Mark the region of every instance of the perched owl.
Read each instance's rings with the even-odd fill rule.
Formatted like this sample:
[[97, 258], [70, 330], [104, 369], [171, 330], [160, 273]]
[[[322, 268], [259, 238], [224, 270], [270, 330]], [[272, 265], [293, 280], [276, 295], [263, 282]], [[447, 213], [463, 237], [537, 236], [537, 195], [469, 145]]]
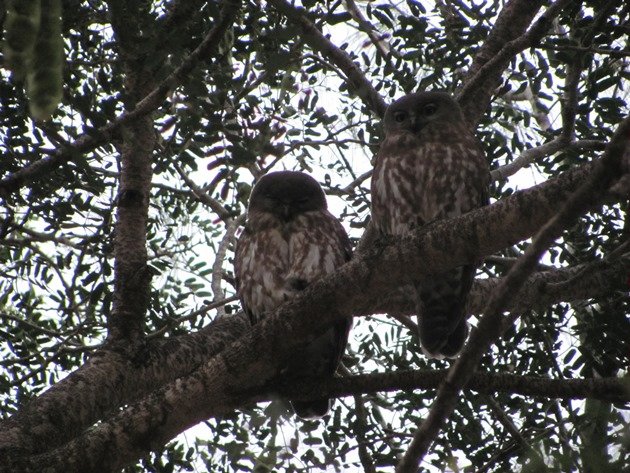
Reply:
[[[253, 325], [284, 302], [295, 296], [312, 282], [323, 276], [333, 272], [350, 259], [352, 250], [349, 238], [339, 221], [328, 211], [324, 192], [314, 179], [301, 172], [282, 171], [269, 173], [262, 177], [255, 186], [250, 197], [247, 222], [236, 246], [235, 272], [238, 293], [244, 309]], [[335, 372], [346, 346], [351, 320], [341, 320], [323, 334], [304, 347], [295, 357], [295, 361], [284, 369], [285, 376], [298, 378], [331, 376]], [[305, 402], [291, 401], [293, 409], [298, 416], [305, 419], [321, 417], [327, 413], [331, 404], [328, 398]]]
[[[416, 228], [440, 219], [458, 216], [487, 204], [490, 178], [488, 164], [479, 142], [469, 129], [459, 105], [449, 94], [440, 92], [423, 92], [407, 95], [397, 100], [388, 107], [384, 119], [385, 138], [378, 153], [371, 184], [372, 206], [372, 220], [377, 230], [384, 234], [403, 235]], [[468, 334], [465, 310], [466, 299], [474, 278], [475, 265], [467, 265], [439, 274], [432, 275], [416, 287], [419, 335], [425, 353], [436, 358], [454, 357], [461, 351]]]

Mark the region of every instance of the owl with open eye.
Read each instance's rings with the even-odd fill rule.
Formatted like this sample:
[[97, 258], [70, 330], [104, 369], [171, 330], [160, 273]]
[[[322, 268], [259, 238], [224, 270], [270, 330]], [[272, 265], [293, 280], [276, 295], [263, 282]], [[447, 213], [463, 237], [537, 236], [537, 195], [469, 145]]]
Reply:
[[[257, 323], [284, 302], [296, 296], [310, 284], [323, 276], [331, 273], [350, 259], [352, 250], [351, 243], [342, 225], [327, 209], [325, 194], [316, 180], [304, 173], [291, 171], [280, 171], [265, 174], [253, 188], [250, 198], [246, 226], [237, 243], [235, 263], [235, 272], [238, 294], [244, 309], [253, 324]], [[332, 376], [335, 372], [345, 349], [352, 320], [341, 320], [303, 346], [290, 364], [283, 369], [283, 375], [289, 378], [323, 377]], [[323, 398], [310, 401], [290, 401], [297, 416], [306, 419], [320, 418], [327, 413], [331, 405], [331, 399]]]
[[[458, 104], [449, 94], [442, 92], [421, 92], [407, 95], [393, 102], [386, 111], [383, 124], [385, 135], [376, 159], [371, 186], [373, 224], [381, 234], [403, 235], [417, 228], [439, 220], [458, 216], [488, 204], [489, 167], [480, 143], [470, 129]], [[476, 264], [469, 264], [437, 274], [432, 274], [419, 283], [414, 283], [420, 342], [425, 353], [434, 358], [456, 358], [465, 343], [469, 331], [465, 311], [466, 300], [474, 279]]]

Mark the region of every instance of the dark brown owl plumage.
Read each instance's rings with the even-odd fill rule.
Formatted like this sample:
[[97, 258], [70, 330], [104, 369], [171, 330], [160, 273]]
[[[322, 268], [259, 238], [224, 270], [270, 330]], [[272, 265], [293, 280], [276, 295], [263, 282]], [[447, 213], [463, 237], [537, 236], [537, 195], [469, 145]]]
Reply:
[[[440, 92], [424, 92], [407, 95], [397, 100], [388, 107], [384, 119], [385, 138], [378, 153], [371, 184], [372, 202], [372, 219], [377, 230], [384, 234], [403, 235], [416, 228], [441, 219], [459, 216], [488, 203], [489, 168], [479, 142], [469, 129], [459, 105], [449, 94]], [[465, 310], [466, 299], [474, 278], [475, 265], [467, 265], [439, 274], [432, 275], [416, 287], [419, 335], [423, 349], [428, 355], [439, 358], [454, 357], [461, 351], [468, 334]]]
[[[311, 283], [324, 275], [331, 273], [350, 259], [352, 250], [349, 238], [339, 221], [328, 211], [324, 192], [314, 179], [301, 172], [282, 171], [269, 173], [261, 178], [255, 186], [250, 197], [247, 223], [236, 247], [235, 271], [238, 293], [243, 307], [254, 325], [282, 303], [294, 297]], [[335, 372], [345, 348], [351, 324], [351, 320], [342, 320], [304, 347], [295, 357], [295, 361], [284, 369], [284, 376], [297, 378], [331, 376]], [[291, 401], [294, 411], [301, 418], [318, 418], [328, 413], [331, 403], [328, 398], [305, 402]]]

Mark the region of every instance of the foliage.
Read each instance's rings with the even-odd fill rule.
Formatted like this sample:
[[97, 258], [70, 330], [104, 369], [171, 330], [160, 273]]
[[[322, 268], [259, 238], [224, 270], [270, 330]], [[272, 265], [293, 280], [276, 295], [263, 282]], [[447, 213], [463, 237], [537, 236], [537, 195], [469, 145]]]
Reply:
[[[377, 114], [359, 97], [343, 69], [305, 39], [299, 24], [271, 4], [249, 1], [242, 5], [236, 20], [224, 33], [215, 54], [203, 57], [151, 113], [157, 141], [151, 156], [153, 173], [146, 230], [149, 267], [154, 274], [144, 328], [149, 340], [177, 336], [205, 327], [218, 313], [234, 314], [240, 307], [233, 299], [213, 310], [199, 310], [234, 295], [231, 240], [223, 235], [244, 212], [253, 181], [269, 170], [292, 169], [313, 173], [328, 193], [331, 207], [357, 242], [369, 221], [369, 170], [382, 135]], [[105, 345], [115, 289], [116, 209], [127, 129], [118, 130], [91, 150], [74, 152], [48, 172], [32, 177], [19, 192], [1, 192], [4, 210], [0, 224], [1, 413], [5, 419], [78, 367]], [[628, 111], [628, 5], [621, 1], [571, 2], [557, 17], [541, 42], [513, 56], [476, 130], [494, 170], [514, 162], [524, 152], [555, 140], [565, 140], [555, 154], [543, 155], [512, 178], [496, 180], [491, 197], [497, 201], [534, 182], [541, 182], [598, 156]], [[3, 71], [0, 83], [0, 172], [3, 178], [67, 148], [81, 136], [93, 137], [171, 74], [219, 20], [221, 6], [214, 2], [108, 2], [63, 1], [65, 54], [63, 103], [47, 122], [31, 120], [23, 82]], [[281, 401], [247, 406], [184, 435], [125, 471], [213, 471], [391, 471], [435, 398], [435, 389], [368, 394], [338, 399], [329, 419], [306, 423], [288, 416]], [[630, 464], [626, 406], [592, 400], [574, 401], [466, 391], [423, 464], [425, 468], [479, 471], [537, 470], [542, 463], [551, 471], [621, 471]], [[302, 14], [354, 61], [364, 76], [387, 101], [417, 89], [443, 89], [456, 93], [505, 5], [498, 1], [327, 2], [304, 0]], [[627, 293], [615, 290], [606, 295], [527, 311], [484, 358], [479, 370], [561, 378], [623, 376], [630, 360], [630, 327]], [[445, 368], [450, 362], [425, 359], [413, 333], [390, 317], [375, 316], [356, 319], [344, 365], [352, 373]], [[624, 204], [612, 204], [588, 214], [563, 234], [542, 262], [548, 270], [604, 261], [626, 241]], [[479, 278], [503, 276], [529, 243], [523, 241], [486, 260]], [[133, 18], [139, 33], [115, 28], [122, 9]], [[142, 72], [145, 87], [133, 90], [131, 64]]]

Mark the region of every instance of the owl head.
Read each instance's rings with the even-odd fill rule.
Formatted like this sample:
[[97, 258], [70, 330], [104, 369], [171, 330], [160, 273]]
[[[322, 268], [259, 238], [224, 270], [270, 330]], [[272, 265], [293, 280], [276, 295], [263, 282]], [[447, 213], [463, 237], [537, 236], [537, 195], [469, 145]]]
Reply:
[[384, 128], [386, 133], [404, 131], [418, 133], [425, 128], [439, 126], [443, 124], [451, 124], [460, 122], [464, 120], [463, 114], [458, 104], [450, 94], [443, 92], [422, 92], [407, 95], [395, 101], [387, 108], [384, 119]]
[[289, 221], [301, 214], [310, 211], [327, 209], [325, 194], [317, 181], [305, 173], [293, 171], [279, 171], [269, 173], [263, 176], [254, 187], [251, 194], [249, 204], [249, 213], [260, 212], [272, 214], [284, 221]]

